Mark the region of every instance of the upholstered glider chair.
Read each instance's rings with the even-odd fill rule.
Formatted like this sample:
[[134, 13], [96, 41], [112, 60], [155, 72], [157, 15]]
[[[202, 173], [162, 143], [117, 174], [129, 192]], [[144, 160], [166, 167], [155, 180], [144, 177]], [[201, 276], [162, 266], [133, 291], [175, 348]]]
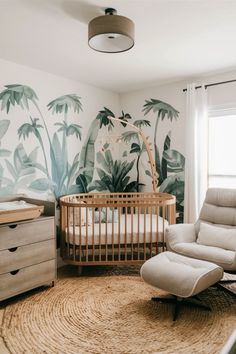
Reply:
[[201, 209], [199, 218], [195, 224], [182, 224], [172, 225], [167, 229], [166, 237], [167, 249], [172, 252], [193, 258], [211, 262], [220, 266], [227, 272], [236, 273], [236, 189], [209, 188], [207, 192], [203, 205]]

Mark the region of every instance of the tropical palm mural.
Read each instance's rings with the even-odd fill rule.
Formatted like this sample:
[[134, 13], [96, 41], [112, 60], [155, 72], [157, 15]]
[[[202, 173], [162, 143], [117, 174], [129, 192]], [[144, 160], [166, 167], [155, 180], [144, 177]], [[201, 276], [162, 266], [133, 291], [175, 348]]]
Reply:
[[[18, 193], [22, 189], [48, 193], [48, 197], [57, 199], [60, 195], [72, 193], [81, 193], [93, 191], [128, 192], [141, 191], [144, 186], [149, 184], [148, 180], [141, 177], [141, 169], [145, 167], [141, 162], [142, 155], [145, 151], [145, 146], [137, 131], [128, 128], [126, 123], [131, 121], [134, 126], [144, 132], [152, 127], [151, 118], [155, 116], [153, 142], [150, 141], [154, 152], [156, 170], [158, 175], [158, 191], [175, 194], [177, 202], [178, 223], [183, 221], [184, 181], [184, 173], [185, 157], [179, 152], [171, 147], [171, 130], [165, 137], [163, 146], [160, 146], [157, 135], [160, 122], [166, 120], [172, 121], [179, 119], [179, 112], [172, 106], [162, 101], [155, 99], [146, 100], [143, 107], [144, 118], [133, 121], [131, 115], [122, 111], [120, 118], [120, 127], [114, 127], [114, 123], [108, 118], [116, 116], [109, 108], [105, 107], [100, 111], [91, 123], [86, 136], [83, 140], [82, 148], [69, 153], [70, 139], [82, 140], [82, 126], [71, 120], [71, 114], [79, 114], [82, 110], [81, 98], [76, 94], [66, 94], [51, 101], [42, 109], [35, 91], [29, 86], [18, 84], [6, 85], [0, 95], [1, 112], [0, 127], [0, 195]], [[107, 140], [99, 150], [98, 136], [106, 131], [111, 135], [113, 130], [120, 132], [120, 139], [125, 143], [118, 157], [112, 154], [111, 141]], [[17, 106], [22, 108], [25, 120], [16, 129], [11, 119], [5, 119]], [[3, 148], [10, 128], [16, 130], [18, 140], [12, 150]], [[50, 128], [47, 113], [58, 118]], [[25, 149], [25, 144], [28, 139], [27, 147], [33, 143], [31, 151]], [[150, 116], [150, 120], [145, 119], [146, 114]], [[146, 170], [146, 175], [150, 176], [150, 172]]]
[[[18, 145], [13, 154], [13, 162], [5, 158], [4, 162], [9, 173], [12, 179], [3, 176], [4, 169], [1, 164], [0, 171], [1, 194], [9, 194], [13, 192], [17, 192], [18, 188], [23, 187], [39, 192], [43, 192], [48, 191], [56, 198], [63, 194], [70, 193], [78, 189], [75, 183], [74, 183], [78, 173], [79, 159], [79, 153], [75, 154], [71, 165], [68, 160], [67, 141], [70, 135], [74, 135], [81, 140], [81, 126], [77, 124], [68, 122], [67, 114], [71, 110], [78, 114], [82, 109], [80, 97], [74, 94], [65, 95], [50, 102], [47, 106], [48, 110], [58, 115], [63, 115], [63, 121], [54, 123], [58, 130], [52, 134], [49, 133], [45, 118], [38, 104], [38, 98], [33, 89], [26, 85], [6, 85], [4, 90], [0, 93], [1, 111], [9, 114], [9, 111], [18, 105], [25, 111], [29, 117], [28, 121], [21, 125], [17, 131], [19, 139], [26, 140], [30, 135], [34, 136], [35, 140], [39, 145], [27, 156], [22, 144]], [[0, 139], [4, 136], [10, 123], [10, 120], [0, 120]], [[44, 161], [40, 164], [37, 160], [37, 151], [38, 147], [42, 152]], [[8, 157], [12, 152], [0, 149], [0, 157]], [[36, 109], [37, 117], [32, 117], [30, 110], [32, 108]], [[35, 171], [40, 171], [43, 177], [35, 178]], [[45, 138], [49, 147], [49, 154], [46, 150]], [[60, 142], [59, 134], [63, 135]]]

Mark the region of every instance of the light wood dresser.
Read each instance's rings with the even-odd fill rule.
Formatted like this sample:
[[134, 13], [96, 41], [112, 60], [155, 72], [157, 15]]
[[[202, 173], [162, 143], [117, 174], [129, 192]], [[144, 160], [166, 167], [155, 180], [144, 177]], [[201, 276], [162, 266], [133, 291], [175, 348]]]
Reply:
[[55, 228], [55, 203], [18, 196], [12, 196], [5, 198], [0, 198], [0, 201], [8, 201], [20, 199], [32, 204], [44, 206], [44, 210], [41, 216], [37, 218], [29, 220], [5, 223], [0, 225], [0, 301], [34, 288], [44, 285], [53, 285], [56, 278], [56, 251]]

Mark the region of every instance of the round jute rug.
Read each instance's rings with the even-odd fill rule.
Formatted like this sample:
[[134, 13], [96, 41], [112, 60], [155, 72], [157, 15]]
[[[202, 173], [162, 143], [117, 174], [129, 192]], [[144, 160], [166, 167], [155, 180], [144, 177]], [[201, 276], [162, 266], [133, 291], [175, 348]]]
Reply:
[[152, 296], [165, 294], [148, 286], [137, 276], [120, 276], [80, 277], [73, 277], [60, 279], [54, 288], [49, 288], [23, 296], [16, 302], [10, 302], [4, 312], [1, 334], [9, 351], [14, 354], [39, 354], [43, 353], [52, 354], [85, 354], [89, 353], [98, 354], [121, 354], [158, 353], [167, 354], [218, 353], [236, 325], [236, 308], [235, 299], [230, 295], [216, 288], [211, 288], [201, 294], [202, 300], [212, 307], [212, 312], [183, 306], [176, 322], [172, 322], [172, 305], [156, 303], [150, 300]]

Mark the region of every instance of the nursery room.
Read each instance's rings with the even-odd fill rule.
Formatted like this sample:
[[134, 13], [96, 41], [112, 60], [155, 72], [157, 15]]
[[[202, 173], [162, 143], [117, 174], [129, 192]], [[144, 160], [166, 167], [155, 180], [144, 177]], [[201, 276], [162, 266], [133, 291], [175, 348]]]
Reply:
[[0, 354], [236, 354], [236, 121], [236, 0], [0, 0]]

